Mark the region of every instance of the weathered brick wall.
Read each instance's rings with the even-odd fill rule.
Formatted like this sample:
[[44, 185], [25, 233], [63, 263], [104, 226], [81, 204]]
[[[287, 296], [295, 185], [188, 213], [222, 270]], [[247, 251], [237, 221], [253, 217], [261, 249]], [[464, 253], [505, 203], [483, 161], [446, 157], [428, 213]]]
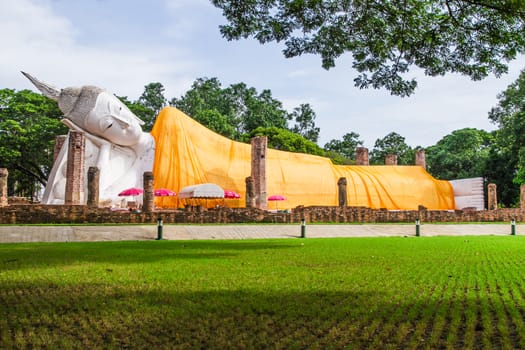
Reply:
[[426, 169], [426, 157], [425, 150], [420, 150], [416, 152], [415, 157], [415, 165], [418, 165]]
[[356, 165], [360, 165], [367, 166], [369, 165], [369, 156], [368, 149], [364, 147], [356, 147]]
[[396, 154], [387, 154], [385, 157], [385, 165], [397, 165], [398, 163], [398, 158]]
[[154, 177], [152, 172], [150, 171], [149, 171], [144, 173], [143, 178], [143, 190], [144, 188], [143, 197], [143, 211], [146, 212], [152, 212], [154, 209]]
[[73, 205], [82, 203], [84, 199], [84, 182], [85, 148], [85, 133], [78, 131], [70, 131], [69, 136], [68, 152], [66, 176], [65, 195], [65, 203], [68, 204]]
[[5, 168], [0, 168], [0, 207], [7, 206], [8, 204], [7, 181], [8, 175], [8, 170]]
[[89, 167], [88, 172], [88, 190], [87, 205], [93, 208], [98, 207], [99, 203], [99, 188], [100, 170], [96, 167]]
[[509, 222], [513, 219], [519, 222], [525, 221], [525, 209], [500, 209], [483, 211], [465, 210], [445, 211], [431, 210], [391, 211], [384, 209], [373, 209], [362, 207], [326, 207], [322, 206], [298, 207], [290, 212], [281, 212], [275, 213], [255, 208], [219, 208], [206, 210], [201, 208], [188, 208], [188, 210], [158, 210], [151, 212], [144, 212], [114, 211], [104, 208], [90, 208], [86, 205], [47, 205], [33, 204], [31, 205], [11, 205], [4, 207], [0, 207], [0, 224], [39, 224], [43, 223], [66, 224], [86, 223], [133, 224], [156, 223], [158, 217], [162, 217], [165, 223], [193, 223], [197, 224], [214, 223], [300, 223], [303, 218], [308, 222], [343, 223], [403, 223], [414, 222], [418, 218], [423, 222]]
[[255, 207], [262, 209], [267, 209], [268, 204], [267, 199], [266, 157], [267, 149], [267, 136], [261, 136], [259, 137], [255, 137], [251, 139], [251, 179], [253, 179], [255, 199]]

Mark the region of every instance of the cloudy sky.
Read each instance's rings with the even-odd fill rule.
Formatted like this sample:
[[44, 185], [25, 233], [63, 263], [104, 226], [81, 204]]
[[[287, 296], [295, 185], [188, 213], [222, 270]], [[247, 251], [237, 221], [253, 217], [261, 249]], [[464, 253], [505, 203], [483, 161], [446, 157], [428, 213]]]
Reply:
[[95, 85], [108, 89], [116, 94], [136, 100], [149, 82], [160, 82], [164, 85], [166, 98], [179, 97], [187, 91], [195, 79], [202, 77], [217, 77], [224, 87], [241, 82], [260, 91], [270, 89], [274, 97], [282, 102], [289, 111], [303, 103], [309, 103], [316, 112], [316, 123], [321, 129], [320, 146], [333, 139], [341, 139], [343, 134], [353, 131], [360, 134], [367, 147], [372, 148], [376, 139], [381, 138], [393, 131], [405, 137], [410, 146], [430, 146], [454, 130], [469, 127], [491, 130], [495, 127], [488, 121], [487, 113], [497, 102], [496, 96], [518, 77], [520, 70], [525, 68], [524, 57], [512, 63], [508, 74], [498, 79], [491, 77], [479, 82], [472, 82], [468, 78], [455, 75], [439, 78], [426, 78], [416, 71], [413, 75], [418, 79], [419, 87], [414, 96], [402, 98], [392, 96], [386, 91], [357, 89], [353, 85], [354, 74], [348, 56], [340, 59], [336, 68], [328, 71], [321, 68], [319, 58], [314, 56], [285, 59], [281, 52], [283, 47], [275, 44], [260, 45], [253, 39], [229, 42], [221, 37], [218, 26], [225, 23], [220, 11], [204, 0], [0, 0], [0, 28], [2, 47], [0, 54], [0, 88], [37, 90], [20, 74], [21, 69], [57, 87]]

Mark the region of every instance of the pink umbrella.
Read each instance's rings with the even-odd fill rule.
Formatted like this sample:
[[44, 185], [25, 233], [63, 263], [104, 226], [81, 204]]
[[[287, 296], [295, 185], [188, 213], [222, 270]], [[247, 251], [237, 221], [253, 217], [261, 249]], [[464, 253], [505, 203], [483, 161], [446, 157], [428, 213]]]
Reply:
[[176, 196], [176, 192], [173, 191], [168, 189], [162, 188], [154, 190], [154, 195], [157, 196]]
[[267, 198], [270, 201], [279, 201], [286, 200], [286, 197], [281, 195], [272, 195]]
[[139, 195], [143, 193], [143, 191], [142, 189], [133, 187], [134, 188], [129, 188], [122, 191], [117, 195], [119, 196], [134, 196]]
[[[135, 199], [134, 197], [143, 193], [143, 190], [139, 188], [132, 187], [124, 190], [119, 193], [118, 196], [128, 197], [129, 196], [133, 196], [133, 201], [135, 201]], [[129, 201], [128, 204], [129, 206]]]
[[231, 199], [238, 199], [242, 196], [236, 192], [231, 190], [225, 190], [224, 193], [224, 198]]
[[277, 201], [281, 201], [286, 200], [286, 197], [281, 195], [272, 195], [267, 198], [268, 201], [275, 201], [276, 203], [276, 210], [277, 208]]

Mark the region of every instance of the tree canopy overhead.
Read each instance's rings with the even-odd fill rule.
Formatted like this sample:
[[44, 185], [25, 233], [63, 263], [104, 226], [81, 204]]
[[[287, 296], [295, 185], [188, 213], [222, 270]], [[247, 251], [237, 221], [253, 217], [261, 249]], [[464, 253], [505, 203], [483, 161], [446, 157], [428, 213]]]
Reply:
[[418, 83], [407, 75], [412, 67], [420, 67], [428, 76], [437, 76], [456, 72], [477, 80], [492, 74], [498, 76], [507, 71], [507, 63], [525, 50], [525, 1], [521, 0], [269, 0], [211, 0], [214, 5], [222, 10], [229, 23], [220, 27], [222, 35], [229, 40], [252, 37], [263, 44], [274, 41], [285, 43], [284, 56], [289, 58], [307, 54], [320, 55], [324, 69], [334, 67], [338, 58], [348, 53], [352, 55], [353, 61], [352, 66], [358, 73], [354, 81], [358, 88], [385, 88], [394, 95], [407, 96], [413, 93]]

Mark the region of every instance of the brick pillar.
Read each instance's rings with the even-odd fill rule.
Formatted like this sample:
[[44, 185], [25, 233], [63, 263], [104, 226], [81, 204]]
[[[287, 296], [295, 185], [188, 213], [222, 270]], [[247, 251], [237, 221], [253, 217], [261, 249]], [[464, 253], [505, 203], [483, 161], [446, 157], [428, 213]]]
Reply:
[[143, 173], [143, 203], [142, 210], [145, 212], [152, 212], [154, 209], [154, 179], [152, 171], [148, 171]]
[[100, 176], [100, 171], [97, 167], [93, 166], [88, 168], [88, 183], [87, 206], [91, 208], [97, 208], [99, 203], [99, 198]]
[[246, 199], [245, 197], [246, 202], [246, 206], [247, 208], [251, 208], [255, 207], [255, 199], [254, 182], [251, 176], [247, 177], [246, 177], [245, 181], [246, 185]]
[[338, 203], [340, 207], [346, 207], [347, 205], [347, 193], [346, 189], [347, 185], [347, 179], [344, 177], [340, 177], [337, 183], [338, 187]]
[[84, 197], [84, 174], [85, 140], [85, 136], [83, 132], [75, 131], [70, 131], [69, 134], [68, 153], [66, 174], [65, 197], [65, 205], [78, 205], [83, 203]]
[[387, 154], [385, 158], [385, 165], [397, 165], [398, 163], [398, 159], [396, 154]]
[[0, 207], [3, 207], [8, 205], [7, 180], [8, 180], [8, 170], [5, 168], [0, 168]]
[[491, 183], [487, 185], [488, 191], [488, 210], [493, 210], [497, 209], [497, 189], [496, 184], [492, 183]]
[[255, 137], [251, 139], [251, 178], [253, 178], [255, 199], [255, 207], [261, 209], [266, 210], [268, 206], [267, 198], [266, 177], [266, 164], [267, 142], [267, 136], [261, 136], [259, 137]]
[[54, 149], [53, 158], [53, 164], [54, 164], [62, 147], [65, 142], [67, 138], [67, 135], [57, 135], [55, 139]]
[[356, 165], [364, 165], [368, 166], [369, 164], [369, 158], [368, 149], [364, 147], [356, 147]]
[[521, 185], [520, 188], [520, 207], [521, 209], [525, 209], [525, 185]]
[[418, 165], [426, 169], [426, 161], [425, 150], [418, 150], [415, 155], [415, 165]]

